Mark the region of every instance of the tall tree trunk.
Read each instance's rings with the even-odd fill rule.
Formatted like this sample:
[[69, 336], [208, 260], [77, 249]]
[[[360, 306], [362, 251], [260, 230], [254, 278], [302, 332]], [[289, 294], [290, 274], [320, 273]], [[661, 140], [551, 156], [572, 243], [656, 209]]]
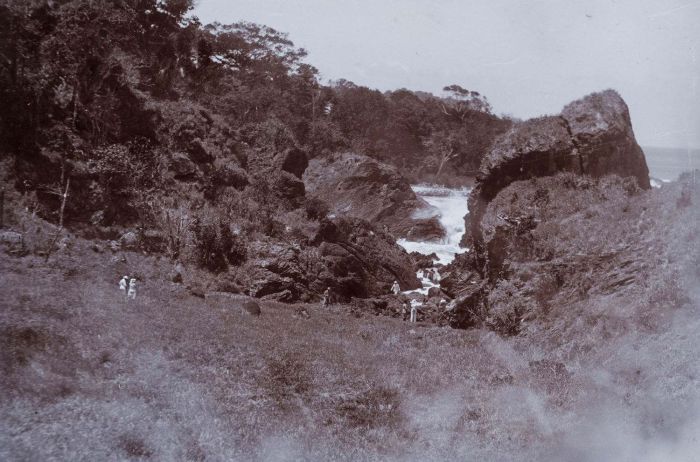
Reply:
[[64, 212], [69, 190], [70, 182], [70, 178], [67, 179], [66, 184], [65, 190], [62, 196], [62, 201], [59, 216], [59, 225], [54, 236], [46, 253], [45, 262], [48, 262], [49, 258], [58, 239], [63, 228], [64, 218]]
[[439, 167], [436, 174], [436, 180], [440, 175], [446, 163], [454, 157], [454, 152], [452, 151], [446, 152], [448, 153], [443, 154]]

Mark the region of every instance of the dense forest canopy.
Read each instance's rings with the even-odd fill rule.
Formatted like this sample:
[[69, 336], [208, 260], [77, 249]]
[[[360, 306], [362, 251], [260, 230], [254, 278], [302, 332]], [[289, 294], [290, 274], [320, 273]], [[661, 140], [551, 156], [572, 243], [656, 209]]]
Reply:
[[[201, 25], [196, 17], [187, 16], [193, 5], [190, 0], [130, 0], [110, 1], [88, 0], [3, 0], [0, 4], [0, 67], [2, 143], [3, 151], [27, 156], [45, 148], [68, 160], [77, 160], [81, 155], [90, 156], [100, 147], [117, 143], [127, 144], [138, 138], [150, 140], [152, 148], [179, 149], [194, 135], [226, 155], [234, 151], [230, 144], [242, 141], [253, 147], [271, 140], [249, 137], [271, 123], [282, 128], [288, 137], [283, 142], [303, 148], [312, 157], [343, 149], [352, 149], [416, 173], [435, 174], [447, 160], [454, 175], [472, 174], [493, 137], [509, 124], [493, 115], [485, 97], [454, 84], [444, 88], [451, 96], [444, 98], [403, 89], [384, 93], [341, 80], [325, 85], [319, 83], [317, 69], [304, 61], [306, 51], [295, 47], [286, 34], [265, 26], [249, 23]], [[201, 122], [192, 114], [207, 114]]]
[[[352, 150], [395, 166], [411, 181], [458, 182], [473, 174], [494, 138], [508, 128], [512, 121], [495, 116], [485, 96], [455, 84], [446, 87], [444, 97], [402, 89], [384, 93], [343, 80], [321, 84], [318, 70], [306, 62], [306, 50], [296, 47], [284, 32], [248, 22], [203, 25], [191, 14], [192, 0], [0, 0], [0, 154], [11, 166], [16, 187], [25, 194], [39, 215], [57, 222], [61, 193], [68, 177], [72, 182], [71, 198], [65, 210], [68, 225], [154, 227], [171, 235], [174, 216], [197, 216], [197, 223], [208, 223], [209, 234], [223, 241], [229, 229], [268, 236], [281, 233], [280, 214], [305, 209], [304, 186], [299, 179], [309, 159]], [[177, 237], [170, 236], [171, 254], [178, 255]]]

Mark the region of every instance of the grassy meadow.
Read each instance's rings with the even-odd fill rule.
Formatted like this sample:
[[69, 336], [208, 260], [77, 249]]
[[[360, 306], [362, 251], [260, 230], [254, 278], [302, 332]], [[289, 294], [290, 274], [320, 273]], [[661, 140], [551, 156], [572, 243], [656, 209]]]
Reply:
[[[261, 302], [262, 315], [255, 318], [241, 309], [242, 299], [205, 299], [192, 295], [185, 284], [170, 283], [171, 261], [134, 252], [112, 252], [72, 235], [48, 261], [36, 253], [0, 255], [0, 370], [0, 460], [43, 460], [253, 460], [450, 460], [691, 461], [700, 447], [698, 335], [700, 331], [698, 190], [693, 188], [689, 204], [676, 204], [682, 186], [675, 183], [624, 201], [590, 205], [605, 219], [582, 221], [588, 228], [568, 231], [583, 249], [585, 235], [635, 240], [640, 268], [635, 282], [614, 290], [603, 290], [614, 275], [614, 267], [591, 266], [588, 294], [573, 296], [573, 282], [551, 297], [558, 303], [512, 338], [481, 329], [459, 330], [354, 312], [342, 304], [326, 310], [315, 304], [295, 305]], [[116, 287], [122, 274], [137, 275], [141, 282], [136, 300], [127, 302]], [[633, 233], [621, 227], [638, 214], [613, 222], [616, 208], [645, 211]], [[561, 249], [561, 232], [553, 235], [552, 249]]]

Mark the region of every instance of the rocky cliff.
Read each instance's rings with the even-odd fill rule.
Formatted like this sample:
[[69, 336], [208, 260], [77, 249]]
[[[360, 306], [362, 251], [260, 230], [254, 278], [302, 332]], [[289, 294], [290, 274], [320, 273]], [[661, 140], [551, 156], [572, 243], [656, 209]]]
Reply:
[[[635, 140], [627, 107], [616, 91], [609, 90], [589, 95], [566, 106], [560, 115], [537, 118], [518, 124], [496, 141], [482, 163], [479, 178], [469, 198], [469, 213], [464, 241], [470, 248], [469, 252], [458, 256], [445, 272], [441, 288], [456, 298], [453, 324], [464, 327], [483, 322], [506, 334], [517, 333], [523, 320], [547, 309], [550, 298], [568, 284], [573, 286], [596, 265], [614, 273], [615, 265], [606, 260], [612, 250], [602, 251], [606, 247], [616, 248], [622, 239], [618, 234], [608, 242], [595, 242], [602, 237], [600, 229], [609, 223], [590, 223], [606, 206], [614, 216], [618, 207], [627, 210], [640, 191], [650, 188], [647, 165], [642, 151]], [[585, 234], [587, 229], [597, 230], [587, 235], [577, 254], [565, 236]], [[626, 271], [620, 285], [625, 286], [634, 280]]]
[[331, 288], [335, 301], [348, 301], [353, 297], [364, 298], [388, 294], [393, 281], [397, 280], [403, 290], [419, 288], [420, 284], [416, 277], [412, 257], [397, 245], [393, 236], [378, 230], [365, 220], [348, 218], [338, 218], [333, 220], [322, 219], [313, 238], [304, 244], [293, 244], [266, 239], [250, 244], [248, 250], [252, 257], [235, 271], [235, 279], [245, 292], [253, 297], [271, 299], [288, 302], [317, 300], [327, 287]]
[[470, 238], [478, 251], [482, 246], [481, 220], [487, 206], [503, 188], [516, 181], [548, 176], [565, 171], [596, 177], [612, 174], [634, 178], [642, 189], [650, 189], [647, 165], [642, 151], [635, 139], [627, 106], [618, 93], [612, 89], [589, 95], [566, 106], [559, 115], [532, 119], [516, 125], [496, 141], [482, 163], [475, 187], [470, 196], [466, 240]]
[[346, 152], [323, 158], [312, 159], [303, 177], [308, 195], [322, 200], [330, 206], [331, 213], [337, 216], [363, 218], [380, 227], [385, 228], [395, 236], [408, 237], [414, 240], [423, 240], [438, 239], [445, 234], [436, 217], [436, 211], [413, 192], [407, 180], [393, 167], [363, 155]]

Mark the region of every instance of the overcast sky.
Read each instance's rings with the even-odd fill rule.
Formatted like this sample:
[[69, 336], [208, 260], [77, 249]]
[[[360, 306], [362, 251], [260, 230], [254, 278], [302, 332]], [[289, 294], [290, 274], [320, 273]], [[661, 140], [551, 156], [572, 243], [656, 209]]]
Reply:
[[629, 105], [634, 128], [639, 143], [646, 146], [700, 147], [700, 0], [593, 0], [577, 2], [566, 0], [199, 0], [194, 13], [205, 23], [216, 21], [227, 23], [245, 20], [264, 24], [288, 33], [291, 41], [310, 52], [307, 61], [319, 69], [323, 82], [342, 78], [380, 90], [403, 88], [441, 93], [442, 86], [455, 83], [487, 95], [496, 112], [523, 118], [559, 112], [563, 105], [588, 93], [607, 88], [617, 89]]

